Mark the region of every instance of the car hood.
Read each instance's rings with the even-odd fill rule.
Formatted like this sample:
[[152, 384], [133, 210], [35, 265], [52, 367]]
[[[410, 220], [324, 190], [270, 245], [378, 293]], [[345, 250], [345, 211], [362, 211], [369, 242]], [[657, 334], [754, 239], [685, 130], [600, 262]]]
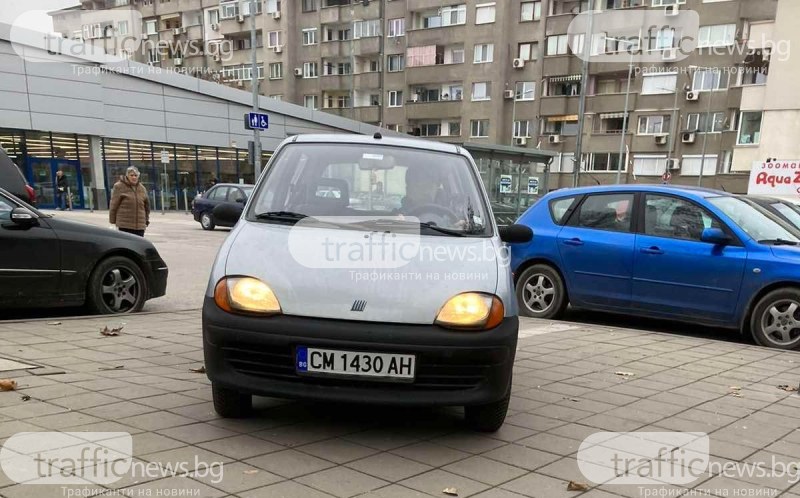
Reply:
[[800, 246], [772, 246], [770, 248], [773, 255], [777, 258], [781, 259], [790, 260], [800, 263]]
[[[239, 275], [256, 277], [268, 284], [277, 296], [284, 314], [302, 316], [350, 320], [423, 324], [433, 323], [439, 311], [448, 299], [461, 292], [474, 291], [494, 294], [497, 289], [499, 242], [492, 238], [433, 236], [327, 228], [305, 228], [240, 220], [227, 252], [224, 273], [229, 276]], [[362, 310], [356, 305], [355, 301], [367, 301]], [[398, 249], [396, 258], [390, 254], [392, 247]], [[382, 256], [376, 256], [381, 247], [387, 248]], [[367, 254], [371, 247], [374, 252], [372, 261]], [[401, 245], [405, 256], [399, 255]]]
[[70, 220], [62, 219], [57, 216], [42, 218], [46, 224], [55, 230], [58, 237], [63, 240], [68, 239], [75, 240], [92, 241], [102, 246], [124, 247], [135, 251], [149, 260], [161, 258], [151, 241], [129, 233]]

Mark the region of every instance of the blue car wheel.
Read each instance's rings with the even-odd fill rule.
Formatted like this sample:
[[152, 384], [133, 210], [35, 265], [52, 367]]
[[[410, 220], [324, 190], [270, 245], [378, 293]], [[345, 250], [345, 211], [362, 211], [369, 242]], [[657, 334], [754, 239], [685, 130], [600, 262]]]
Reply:
[[516, 290], [519, 306], [523, 315], [531, 317], [546, 319], [557, 318], [563, 314], [568, 302], [563, 281], [559, 273], [550, 266], [542, 264], [536, 264], [525, 270], [517, 281]]

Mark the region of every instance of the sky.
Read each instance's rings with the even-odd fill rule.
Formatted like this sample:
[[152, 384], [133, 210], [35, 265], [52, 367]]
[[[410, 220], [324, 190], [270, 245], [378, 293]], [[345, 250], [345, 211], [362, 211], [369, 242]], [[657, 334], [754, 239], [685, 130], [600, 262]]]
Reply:
[[52, 32], [53, 28], [51, 19], [47, 12], [81, 4], [79, 0], [0, 0], [0, 23], [4, 23], [11, 24], [16, 23], [27, 28], [45, 32]]

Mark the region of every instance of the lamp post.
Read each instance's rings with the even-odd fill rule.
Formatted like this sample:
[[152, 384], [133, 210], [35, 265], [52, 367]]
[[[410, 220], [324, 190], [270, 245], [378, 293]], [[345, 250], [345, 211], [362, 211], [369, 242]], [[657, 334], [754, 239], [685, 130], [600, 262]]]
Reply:
[[619, 151], [618, 166], [616, 176], [616, 184], [620, 184], [623, 161], [623, 155], [625, 150], [626, 132], [627, 134], [629, 112], [628, 111], [631, 86], [631, 82], [633, 70], [633, 62], [634, 52], [631, 46], [634, 45], [639, 45], [640, 40], [638, 39], [634, 41], [616, 38], [606, 38], [606, 40], [611, 40], [620, 43], [627, 43], [629, 46], [628, 51], [630, 55], [630, 59], [625, 98], [622, 132], [620, 142]]

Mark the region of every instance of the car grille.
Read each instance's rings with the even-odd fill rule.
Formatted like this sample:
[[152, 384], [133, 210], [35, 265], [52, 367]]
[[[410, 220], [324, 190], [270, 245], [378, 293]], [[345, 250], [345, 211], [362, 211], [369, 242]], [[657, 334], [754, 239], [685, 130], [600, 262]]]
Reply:
[[[384, 388], [398, 390], [449, 390], [470, 389], [479, 387], [492, 367], [505, 362], [506, 352], [504, 348], [489, 348], [478, 351], [456, 351], [444, 349], [440, 351], [417, 353], [416, 366], [417, 370], [415, 379], [413, 383], [377, 381]], [[302, 376], [296, 374], [294, 360], [294, 348], [290, 346], [286, 347], [238, 344], [234, 346], [226, 346], [222, 348], [226, 360], [233, 369], [239, 373], [252, 376], [285, 381], [311, 383], [319, 385], [330, 385], [360, 387], [365, 387], [365, 379], [352, 380], [343, 378], [329, 378]]]

